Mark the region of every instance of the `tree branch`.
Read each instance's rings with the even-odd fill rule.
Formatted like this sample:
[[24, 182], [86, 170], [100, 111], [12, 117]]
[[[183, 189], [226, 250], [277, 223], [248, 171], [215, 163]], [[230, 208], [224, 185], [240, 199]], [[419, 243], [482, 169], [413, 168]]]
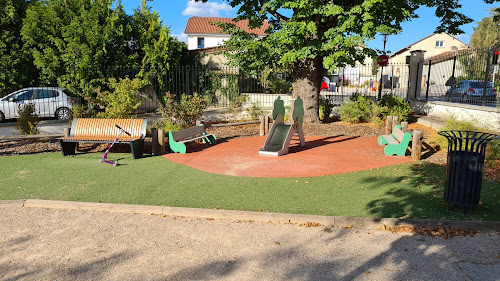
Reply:
[[[285, 23], [291, 18], [289, 18], [279, 13], [275, 10], [270, 10], [272, 11], [266, 11], [270, 14], [279, 20]], [[264, 0], [259, 0], [259, 3], [262, 8], [264, 5]]]

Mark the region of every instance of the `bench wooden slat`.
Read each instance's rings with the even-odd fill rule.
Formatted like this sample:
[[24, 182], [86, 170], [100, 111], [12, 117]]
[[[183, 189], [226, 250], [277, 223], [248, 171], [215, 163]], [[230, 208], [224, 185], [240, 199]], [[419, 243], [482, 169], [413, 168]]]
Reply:
[[398, 140], [394, 139], [395, 138], [391, 135], [383, 135], [384, 139], [390, 144], [397, 144], [399, 143]]
[[74, 120], [75, 124], [74, 123], [73, 129], [70, 135], [74, 137], [79, 136], [93, 136], [116, 137], [119, 133], [119, 129], [115, 125], [119, 126], [131, 134], [131, 137], [135, 139], [144, 138], [145, 136], [144, 119], [108, 119], [86, 118], [79, 118]]
[[394, 127], [393, 134], [400, 143], [403, 139], [405, 133], [403, 131], [396, 127]]
[[129, 143], [132, 151], [133, 159], [143, 157], [144, 145], [144, 140], [146, 133], [147, 120], [143, 119], [109, 119], [87, 118], [75, 118], [73, 121], [71, 131], [71, 135], [68, 137], [59, 138], [60, 145], [64, 156], [75, 154], [75, 143], [81, 142], [112, 143], [116, 138], [120, 132], [120, 129], [115, 126], [117, 125], [130, 134], [130, 136], [124, 133], [121, 134], [118, 140], [119, 143]]
[[[184, 143], [199, 139], [205, 138], [209, 136], [210, 135], [201, 135], [203, 136], [199, 136], [191, 138], [184, 140], [178, 141], [176, 142], [183, 143]], [[209, 134], [212, 136], [213, 136], [213, 134]]]
[[[107, 141], [111, 142], [115, 140], [116, 139], [116, 135], [115, 137], [110, 137], [92, 136], [79, 136], [75, 137], [66, 137], [58, 138], [65, 141], [69, 141], [73, 140], [78, 141], [90, 141], [94, 140], [103, 141]], [[119, 136], [121, 137], [117, 140], [121, 142], [126, 142], [131, 141], [136, 139], [134, 138], [133, 138], [126, 136], [127, 137]]]
[[202, 134], [205, 133], [205, 129], [204, 126], [194, 126], [189, 128], [178, 131], [172, 132], [172, 134], [174, 141], [178, 142], [180, 140], [191, 138]]
[[169, 131], [169, 142], [170, 148], [173, 152], [178, 153], [185, 154], [187, 149], [184, 143], [195, 140], [203, 138], [204, 142], [208, 142], [212, 144], [216, 144], [216, 137], [212, 134], [205, 134], [205, 126], [194, 126], [189, 128], [178, 131], [173, 132]]

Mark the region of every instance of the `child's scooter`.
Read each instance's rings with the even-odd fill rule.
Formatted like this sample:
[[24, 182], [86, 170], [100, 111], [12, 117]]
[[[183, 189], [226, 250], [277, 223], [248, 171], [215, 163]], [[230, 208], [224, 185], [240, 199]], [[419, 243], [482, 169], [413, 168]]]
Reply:
[[120, 131], [117, 137], [105, 152], [103, 156], [100, 160], [99, 163], [103, 163], [102, 162], [110, 164], [114, 166], [115, 166], [118, 164], [118, 160], [114, 161], [107, 160], [107, 155], [111, 148], [118, 140], [122, 133], [124, 133], [130, 136], [132, 135], [117, 125], [115, 125]]

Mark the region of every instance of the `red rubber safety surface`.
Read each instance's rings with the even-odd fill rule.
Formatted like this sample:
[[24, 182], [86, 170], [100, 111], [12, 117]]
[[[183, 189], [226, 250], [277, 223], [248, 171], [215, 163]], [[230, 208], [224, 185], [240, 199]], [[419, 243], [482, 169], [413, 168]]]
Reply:
[[258, 151], [264, 146], [266, 136], [232, 139], [215, 144], [217, 145], [188, 143], [187, 154], [169, 153], [162, 156], [174, 162], [207, 172], [216, 174], [252, 177], [308, 177], [338, 174], [359, 171], [411, 162], [411, 158], [407, 156], [384, 156], [383, 147], [377, 144], [377, 137], [347, 137], [343, 136], [329, 137], [318, 137], [306, 136], [306, 146], [300, 147], [298, 140], [292, 140], [288, 154], [279, 157], [258, 155]]

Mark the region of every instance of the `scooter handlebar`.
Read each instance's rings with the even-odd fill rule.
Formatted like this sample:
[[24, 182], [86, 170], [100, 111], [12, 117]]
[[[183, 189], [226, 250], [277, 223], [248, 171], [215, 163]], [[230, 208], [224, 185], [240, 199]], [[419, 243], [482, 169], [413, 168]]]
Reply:
[[121, 130], [128, 135], [131, 136], [131, 134], [126, 131], [119, 126], [117, 125], [115, 125], [117, 128]]

